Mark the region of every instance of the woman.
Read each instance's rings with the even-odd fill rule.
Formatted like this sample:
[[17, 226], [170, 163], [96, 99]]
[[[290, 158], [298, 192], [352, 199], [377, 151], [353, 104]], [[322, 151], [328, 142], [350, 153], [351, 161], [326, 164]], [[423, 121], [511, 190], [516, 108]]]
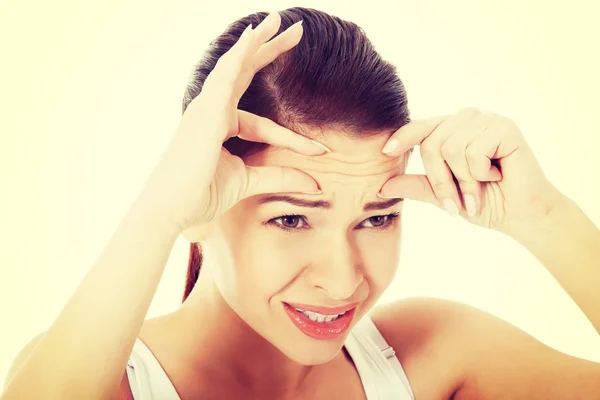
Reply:
[[[455, 115], [410, 122], [405, 91], [392, 66], [381, 59], [357, 26], [314, 10], [296, 8], [277, 13], [260, 13], [238, 20], [214, 42], [198, 66], [184, 98], [182, 120], [172, 141], [107, 247], [48, 331], [33, 340], [15, 360], [2, 399], [45, 398], [225, 399], [234, 398], [313, 399], [317, 398], [454, 399], [522, 398], [531, 399], [600, 398], [600, 365], [557, 352], [509, 324], [473, 308], [453, 302], [429, 299], [410, 299], [372, 309], [394, 276], [400, 249], [402, 199], [431, 202], [478, 225], [505, 232], [528, 248], [553, 274], [600, 332], [599, 259], [600, 232], [578, 207], [547, 181], [518, 128], [507, 118], [466, 108]], [[143, 321], [175, 240], [182, 233], [191, 243], [190, 261], [183, 305], [171, 314]], [[419, 144], [427, 176], [410, 176], [403, 173], [412, 148]]]

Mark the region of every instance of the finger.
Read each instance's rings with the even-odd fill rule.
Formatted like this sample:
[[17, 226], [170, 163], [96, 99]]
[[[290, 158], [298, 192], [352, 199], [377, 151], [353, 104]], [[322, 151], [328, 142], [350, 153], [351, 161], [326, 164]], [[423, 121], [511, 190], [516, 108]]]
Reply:
[[464, 121], [471, 120], [481, 112], [477, 109], [472, 107], [467, 107], [460, 110], [455, 115], [447, 115], [418, 120], [413, 121], [397, 130], [388, 140], [381, 152], [391, 156], [396, 156], [401, 154], [413, 147], [421, 143], [441, 128], [446, 128], [458, 126]]
[[236, 43], [225, 53], [217, 60], [215, 66], [206, 78], [202, 86], [202, 95], [195, 97], [187, 107], [192, 108], [196, 107], [205, 110], [211, 110], [210, 113], [220, 113], [230, 107], [235, 91], [244, 60], [249, 54], [251, 50], [251, 45], [254, 41], [254, 32], [252, 29], [252, 25], [248, 25]]
[[481, 183], [472, 176], [466, 157], [465, 152], [466, 144], [460, 143], [458, 144], [445, 144], [442, 148], [442, 153], [444, 158], [452, 173], [456, 179], [456, 183], [460, 189], [460, 195], [463, 201], [463, 205], [469, 216], [474, 216], [480, 208], [481, 190]]
[[[475, 108], [464, 108], [451, 117], [441, 120], [440, 118], [427, 120], [424, 124], [430, 127], [419, 131], [417, 129], [406, 131], [409, 133], [405, 137], [410, 145], [416, 144], [415, 140], [421, 140], [420, 151], [421, 149], [421, 156], [429, 182], [437, 198], [444, 206], [450, 215], [455, 216], [460, 213], [462, 203], [459, 191], [455, 182], [453, 172], [447, 163], [441, 149], [443, 144], [458, 131], [462, 131], [463, 127], [468, 126], [474, 118], [481, 113]], [[438, 124], [432, 131], [430, 128]], [[423, 131], [426, 135], [423, 140]]]
[[256, 72], [273, 61], [282, 54], [296, 46], [299, 42], [302, 36], [303, 32], [302, 20], [293, 24], [286, 30], [272, 40], [262, 45], [250, 59], [252, 64], [255, 68]]
[[[282, 54], [288, 51], [297, 45], [301, 39], [303, 33], [302, 20], [292, 25], [287, 29], [272, 40], [266, 43], [261, 37], [258, 42], [262, 44], [252, 56], [248, 60], [240, 78], [240, 83], [236, 89], [236, 98], [239, 100], [250, 84], [255, 74]], [[273, 36], [269, 30], [269, 38]]]
[[299, 170], [290, 167], [264, 166], [258, 167], [246, 166], [247, 176], [247, 181], [246, 190], [244, 191], [240, 200], [244, 198], [266, 193], [280, 193], [278, 192], [313, 194], [317, 194], [321, 193], [318, 183], [309, 175]]
[[502, 180], [502, 175], [500, 171], [496, 166], [492, 165], [492, 159], [496, 157], [502, 143], [503, 136], [500, 130], [491, 127], [486, 130], [484, 135], [477, 136], [467, 147], [465, 151], [465, 156], [472, 176], [476, 179], [482, 182], [498, 181]]
[[448, 165], [445, 161], [441, 153], [441, 149], [437, 143], [427, 145], [427, 141], [421, 148], [421, 157], [427, 176], [430, 185], [436, 197], [446, 209], [450, 215], [455, 216], [459, 214], [461, 202], [457, 188], [453, 178], [453, 175]]
[[242, 110], [238, 110], [239, 132], [238, 137], [245, 140], [256, 142], [262, 142], [279, 147], [286, 148], [304, 155], [319, 155], [330, 151], [327, 147], [315, 141], [294, 132], [278, 124], [271, 120]]
[[256, 36], [251, 23], [246, 28], [233, 46], [218, 59], [214, 67], [205, 80], [203, 87], [203, 92], [207, 85], [212, 89], [214, 85], [221, 88], [225, 86], [228, 88], [233, 89], [241, 71], [244, 60], [250, 56], [254, 51], [256, 40]]
[[443, 116], [441, 117], [437, 117], [413, 121], [405, 125], [392, 134], [386, 143], [382, 151], [385, 154], [392, 156], [398, 156], [424, 141], [428, 137], [450, 116]]
[[475, 138], [479, 136], [484, 135], [490, 120], [489, 116], [485, 114], [481, 114], [470, 122], [458, 128], [441, 146], [441, 152], [444, 159], [450, 168], [459, 186], [463, 201], [463, 204], [469, 216], [474, 216], [480, 208], [481, 202], [481, 184], [477, 178], [472, 175], [466, 155], [466, 149]]
[[273, 11], [268, 14], [258, 25], [254, 32], [255, 32], [256, 42], [254, 43], [254, 47], [252, 47], [252, 52], [251, 57], [266, 43], [274, 36], [277, 34], [281, 25], [281, 16], [277, 11]]
[[203, 87], [203, 91], [207, 84], [209, 87], [216, 86], [225, 86], [230, 90], [224, 91], [228, 98], [242, 96], [239, 93], [240, 82], [245, 82], [245, 79], [241, 79], [242, 72], [246, 67], [248, 59], [267, 41], [279, 30], [281, 19], [279, 13], [273, 12], [268, 15], [258, 26], [254, 31], [251, 24], [246, 28], [232, 47], [219, 58], [213, 70], [206, 79]]
[[402, 198], [424, 202], [440, 206], [438, 201], [426, 175], [401, 174], [391, 178], [383, 185], [378, 194], [379, 197], [384, 198]]
[[[521, 149], [525, 143], [520, 131], [513, 121], [505, 117], [498, 116], [487, 130], [487, 135], [474, 141], [467, 150], [468, 160], [473, 159], [473, 174], [488, 174], [488, 181], [496, 181], [502, 179], [502, 172], [494, 165], [492, 165], [492, 160], [498, 160], [498, 164], [502, 166], [503, 161], [510, 157]], [[487, 160], [477, 154], [484, 154]]]

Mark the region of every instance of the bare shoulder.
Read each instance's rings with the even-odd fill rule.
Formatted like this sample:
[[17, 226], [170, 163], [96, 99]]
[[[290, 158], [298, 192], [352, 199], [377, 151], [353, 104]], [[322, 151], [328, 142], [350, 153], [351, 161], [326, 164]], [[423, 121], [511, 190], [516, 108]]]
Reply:
[[17, 371], [25, 361], [28, 357], [39, 341], [43, 336], [45, 332], [43, 332], [32, 338], [23, 348], [17, 355], [11, 365], [5, 379], [4, 384], [4, 388], [5, 390], [9, 382]]
[[[45, 332], [42, 332], [34, 337], [22, 348], [13, 361], [11, 365], [4, 381], [3, 389], [5, 389], [14, 375], [27, 359], [35, 347], [45, 334]], [[127, 371], [124, 369], [122, 378], [119, 387], [117, 387], [111, 397], [111, 399], [118, 400], [133, 400], [133, 395], [130, 386]], [[160, 318], [153, 318], [145, 321], [142, 327], [142, 331], [149, 331], [148, 335], [152, 336], [152, 331], [162, 324]]]
[[464, 375], [464, 367], [456, 360], [452, 360], [454, 351], [450, 341], [449, 335], [451, 320], [459, 318], [459, 314], [467, 312], [454, 302], [434, 298], [422, 297], [413, 297], [381, 305], [375, 308], [371, 313], [371, 318], [388, 343], [395, 349], [397, 357], [406, 373], [416, 398], [439, 399], [450, 399], [457, 390]]
[[[5, 390], [13, 376], [23, 364], [37, 344], [46, 332], [44, 332], [37, 335], [30, 340], [17, 355], [11, 365], [4, 381], [3, 389]], [[116, 400], [133, 400], [133, 396], [130, 387], [126, 371], [125, 371], [119, 387], [110, 398]]]
[[402, 300], [377, 307], [372, 314], [373, 320], [384, 337], [396, 350], [417, 398], [452, 399], [456, 400], [482, 398], [508, 399], [516, 398], [539, 399], [586, 398], [600, 399], [600, 364], [570, 356], [549, 347], [516, 326], [489, 313], [466, 304], [454, 301], [422, 297]]

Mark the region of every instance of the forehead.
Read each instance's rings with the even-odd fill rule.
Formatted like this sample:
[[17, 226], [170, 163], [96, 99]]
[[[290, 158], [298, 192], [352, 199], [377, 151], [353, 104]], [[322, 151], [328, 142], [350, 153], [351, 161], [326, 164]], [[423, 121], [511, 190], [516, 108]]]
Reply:
[[331, 149], [331, 153], [315, 156], [305, 156], [287, 149], [270, 146], [265, 150], [249, 157], [245, 160], [247, 165], [260, 166], [280, 166], [297, 168], [311, 175], [318, 183], [325, 194], [341, 194], [348, 195], [359, 194], [368, 195], [370, 192], [373, 196], [390, 177], [404, 172], [408, 155], [403, 155], [399, 157], [390, 157], [380, 152], [390, 135], [378, 135], [368, 138], [351, 138], [341, 134], [330, 133], [320, 137], [319, 141]]

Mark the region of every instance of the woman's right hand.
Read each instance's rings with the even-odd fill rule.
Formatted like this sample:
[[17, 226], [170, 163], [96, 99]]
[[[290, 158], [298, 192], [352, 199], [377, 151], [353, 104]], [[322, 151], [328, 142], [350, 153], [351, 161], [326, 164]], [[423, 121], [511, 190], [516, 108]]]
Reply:
[[180, 233], [192, 227], [202, 225], [229, 209], [244, 198], [263, 193], [286, 192], [319, 192], [318, 184], [308, 175], [296, 169], [271, 166], [267, 167], [247, 167], [240, 158], [232, 155], [221, 145], [230, 137], [236, 136], [249, 141], [262, 142], [292, 150], [305, 155], [318, 155], [328, 151], [325, 147], [285, 128], [268, 119], [237, 109], [238, 102], [248, 87], [255, 73], [285, 52], [297, 45], [303, 33], [301, 22], [295, 24], [267, 43], [279, 30], [281, 20], [279, 14], [274, 12], [264, 19], [254, 31], [249, 25], [236, 44], [219, 59], [214, 69], [206, 79], [201, 92], [187, 107], [172, 141], [151, 174], [140, 196], [142, 203], [146, 206]]

